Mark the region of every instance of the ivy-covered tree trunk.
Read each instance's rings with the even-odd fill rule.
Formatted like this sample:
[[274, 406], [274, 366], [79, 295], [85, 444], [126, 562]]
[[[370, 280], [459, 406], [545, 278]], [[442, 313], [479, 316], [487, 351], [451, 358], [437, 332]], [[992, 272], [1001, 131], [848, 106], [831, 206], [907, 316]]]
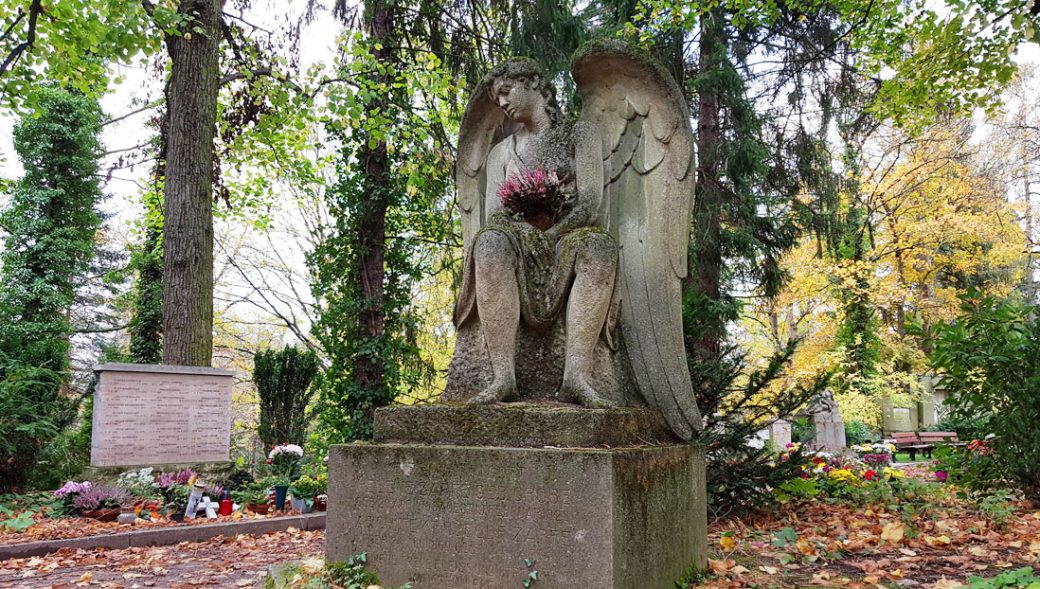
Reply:
[[[359, 316], [359, 336], [370, 341], [378, 341], [384, 335], [384, 256], [386, 241], [386, 219], [389, 193], [394, 189], [388, 168], [387, 142], [379, 136], [360, 140], [359, 160], [364, 168], [361, 187], [366, 197], [361, 204], [358, 240], [359, 254], [358, 258], [361, 293]], [[370, 41], [377, 64], [390, 67], [396, 57], [392, 41], [394, 22], [394, 0], [370, 0], [366, 4]], [[355, 358], [356, 366], [354, 372], [355, 383], [359, 390], [375, 393], [383, 387], [383, 362], [379, 355], [362, 351]], [[366, 113], [381, 112], [387, 109], [389, 100], [377, 99], [366, 104]], [[391, 78], [385, 73], [376, 73], [377, 84], [389, 84]], [[371, 420], [374, 407], [365, 408], [365, 420]]]
[[169, 130], [166, 159], [163, 285], [163, 362], [167, 364], [209, 366], [212, 356], [213, 290], [213, 220], [212, 215], [214, 154], [219, 76], [220, 17], [223, 0], [182, 0], [177, 11], [191, 18], [182, 35], [167, 35], [166, 43], [172, 66], [169, 95]]
[[163, 108], [159, 115], [157, 123], [158, 130], [156, 159], [153, 171], [153, 184], [144, 196], [146, 212], [145, 224], [145, 241], [132, 257], [131, 265], [136, 271], [137, 275], [132, 294], [132, 317], [128, 327], [130, 356], [134, 363], [157, 364], [162, 361], [163, 285], [163, 262], [162, 235], [164, 218], [161, 186], [166, 174], [166, 157], [169, 128], [168, 109]]
[[14, 145], [26, 172], [12, 190], [10, 206], [0, 215], [0, 227], [5, 235], [0, 262], [0, 455], [0, 494], [20, 487], [26, 481], [42, 448], [75, 418], [75, 406], [60, 394], [61, 384], [68, 380], [70, 327], [68, 317], [77, 289], [83, 284], [95, 252], [95, 235], [101, 221], [95, 207], [101, 195], [98, 182], [100, 111], [95, 100], [56, 87], [44, 87], [36, 91], [36, 112], [22, 118], [14, 130]]

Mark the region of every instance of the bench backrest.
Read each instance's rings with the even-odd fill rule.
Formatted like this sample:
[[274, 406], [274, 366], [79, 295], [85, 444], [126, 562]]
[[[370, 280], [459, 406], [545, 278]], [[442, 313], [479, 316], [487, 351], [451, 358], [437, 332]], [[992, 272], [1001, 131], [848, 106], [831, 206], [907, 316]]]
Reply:
[[914, 432], [894, 432], [890, 435], [894, 441], [896, 446], [911, 444], [915, 444], [919, 442], [918, 434]]
[[920, 438], [922, 441], [933, 442], [959, 442], [957, 432], [920, 432]]

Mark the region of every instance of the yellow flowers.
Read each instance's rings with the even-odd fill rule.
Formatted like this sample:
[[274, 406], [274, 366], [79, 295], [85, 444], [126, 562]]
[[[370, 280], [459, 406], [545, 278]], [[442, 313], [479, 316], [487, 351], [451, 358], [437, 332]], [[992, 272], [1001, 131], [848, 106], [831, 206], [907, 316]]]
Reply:
[[883, 474], [886, 479], [906, 478], [907, 476], [906, 472], [901, 469], [894, 468], [888, 467], [883, 468]]
[[849, 469], [845, 468], [835, 468], [830, 471], [827, 476], [836, 481], [845, 483], [856, 484], [860, 481], [859, 477]]

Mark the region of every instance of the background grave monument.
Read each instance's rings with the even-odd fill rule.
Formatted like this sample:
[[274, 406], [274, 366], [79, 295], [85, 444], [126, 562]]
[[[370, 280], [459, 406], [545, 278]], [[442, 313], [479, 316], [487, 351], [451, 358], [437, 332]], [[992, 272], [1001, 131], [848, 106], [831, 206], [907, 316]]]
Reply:
[[150, 466], [228, 462], [230, 457], [231, 399], [233, 372], [216, 368], [163, 365], [113, 364], [95, 366], [99, 379], [94, 396], [91, 456], [91, 467], [109, 467]]
[[833, 453], [840, 452], [847, 447], [847, 443], [844, 425], [839, 406], [830, 391], [825, 391], [816, 397], [808, 409], [815, 427], [816, 436], [812, 445], [813, 449]]
[[777, 419], [768, 428], [770, 440], [774, 449], [781, 452], [785, 450], [788, 444], [792, 443], [792, 426], [790, 422], [782, 419]]
[[374, 443], [341, 445], [330, 448], [326, 560], [339, 562], [362, 550], [385, 586], [413, 582], [415, 589], [515, 589], [535, 570], [539, 589], [669, 589], [691, 565], [706, 566], [705, 449], [690, 442], [703, 427], [687, 368], [681, 321], [681, 281], [686, 274], [694, 182], [693, 139], [686, 102], [665, 68], [619, 41], [598, 41], [583, 47], [574, 58], [573, 77], [585, 105], [579, 122], [566, 124], [550, 83], [530, 59], [499, 65], [475, 90], [461, 124], [456, 172], [466, 261], [454, 320], [459, 333], [442, 406], [380, 408], [375, 412]]

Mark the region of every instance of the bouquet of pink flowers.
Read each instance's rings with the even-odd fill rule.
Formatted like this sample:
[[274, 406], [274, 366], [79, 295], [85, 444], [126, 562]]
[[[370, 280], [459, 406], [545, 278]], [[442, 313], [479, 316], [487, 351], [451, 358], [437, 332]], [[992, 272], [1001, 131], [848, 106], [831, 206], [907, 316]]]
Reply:
[[558, 211], [564, 199], [564, 184], [554, 168], [547, 170], [540, 166], [535, 168], [525, 168], [507, 178], [500, 186], [497, 194], [503, 207], [514, 213], [525, 215], [548, 213], [555, 215]]

